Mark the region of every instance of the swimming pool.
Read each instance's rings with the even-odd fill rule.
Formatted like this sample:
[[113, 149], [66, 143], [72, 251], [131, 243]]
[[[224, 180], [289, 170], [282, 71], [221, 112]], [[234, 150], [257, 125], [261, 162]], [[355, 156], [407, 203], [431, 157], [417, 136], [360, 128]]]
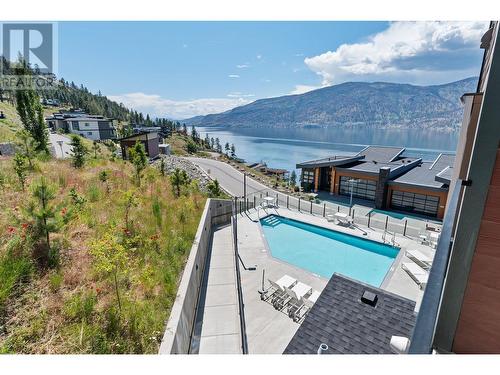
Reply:
[[260, 220], [265, 238], [274, 257], [306, 270], [329, 279], [336, 272], [374, 286], [379, 287], [397, 255], [400, 249], [388, 245], [316, 226], [275, 215], [270, 215]]

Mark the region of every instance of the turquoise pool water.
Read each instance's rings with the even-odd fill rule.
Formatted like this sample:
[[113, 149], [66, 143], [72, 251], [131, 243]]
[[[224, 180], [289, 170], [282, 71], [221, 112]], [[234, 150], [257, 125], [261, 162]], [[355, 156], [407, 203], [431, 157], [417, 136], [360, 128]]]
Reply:
[[336, 272], [379, 288], [400, 249], [391, 246], [308, 224], [279, 216], [272, 215], [260, 220], [266, 240], [274, 257], [321, 276], [329, 278]]

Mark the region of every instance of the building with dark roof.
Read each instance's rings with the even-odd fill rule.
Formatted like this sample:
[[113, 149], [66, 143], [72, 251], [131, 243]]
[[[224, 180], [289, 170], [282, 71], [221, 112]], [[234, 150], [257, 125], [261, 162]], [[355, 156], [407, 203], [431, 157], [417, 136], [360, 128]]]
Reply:
[[339, 274], [334, 274], [309, 312], [286, 348], [283, 354], [316, 354], [320, 344], [325, 344], [329, 347], [325, 354], [391, 354], [390, 341], [392, 336], [402, 336], [410, 338], [414, 327], [415, 319], [415, 302], [410, 300], [349, 278]]
[[133, 147], [138, 142], [143, 143], [146, 153], [151, 160], [159, 156], [160, 152], [159, 141], [160, 141], [159, 134], [154, 132], [142, 132], [119, 139], [123, 159], [129, 159], [129, 149]]
[[62, 110], [54, 113], [45, 119], [48, 127], [55, 131], [60, 130], [70, 133], [77, 134], [83, 137], [93, 140], [99, 140], [116, 139], [116, 131], [113, 124], [113, 120], [100, 115], [91, 115], [80, 109], [72, 109], [68, 111]]
[[439, 218], [443, 217], [446, 205], [449, 182], [445, 178], [451, 178], [451, 172], [454, 161], [454, 156], [441, 154], [432, 162], [424, 162], [421, 158], [404, 156], [405, 148], [397, 147], [369, 146], [353, 156], [346, 156], [338, 155], [326, 158], [298, 163], [296, 167], [302, 169], [301, 184], [305, 191], [326, 191], [333, 195], [351, 196], [374, 202], [375, 208], [397, 210]]

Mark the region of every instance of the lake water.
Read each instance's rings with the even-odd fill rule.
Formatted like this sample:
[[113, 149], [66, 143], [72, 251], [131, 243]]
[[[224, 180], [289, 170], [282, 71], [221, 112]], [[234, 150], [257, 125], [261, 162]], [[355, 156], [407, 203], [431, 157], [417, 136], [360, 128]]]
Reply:
[[383, 129], [349, 128], [345, 129], [312, 127], [291, 129], [243, 128], [197, 127], [203, 139], [208, 132], [210, 137], [218, 137], [222, 146], [227, 142], [235, 145], [237, 157], [242, 158], [247, 162], [266, 162], [269, 167], [286, 169], [292, 171], [297, 163], [308, 160], [331, 156], [336, 154], [353, 155], [368, 145], [401, 146], [406, 147], [408, 155], [421, 157], [425, 160], [433, 160], [440, 152], [455, 152], [457, 144], [458, 132], [444, 132], [428, 130], [404, 129]]

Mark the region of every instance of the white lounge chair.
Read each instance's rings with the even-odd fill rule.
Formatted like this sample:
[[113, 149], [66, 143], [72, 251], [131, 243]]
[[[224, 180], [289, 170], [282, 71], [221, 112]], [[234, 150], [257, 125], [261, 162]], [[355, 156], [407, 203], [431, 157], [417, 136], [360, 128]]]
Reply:
[[289, 316], [296, 322], [300, 321], [310, 310], [320, 295], [319, 291], [313, 290], [311, 294], [307, 297], [302, 297], [299, 303], [293, 306], [289, 310]]
[[271, 299], [271, 302], [280, 297], [285, 293], [285, 288], [291, 288], [297, 283], [296, 279], [288, 275], [285, 275], [275, 282], [269, 279], [268, 280], [271, 285], [265, 292], [261, 294], [261, 299], [266, 300]]
[[413, 261], [426, 270], [430, 268], [432, 264], [433, 258], [424, 254], [421, 252], [417, 250], [407, 250], [406, 252], [406, 256]]
[[298, 302], [303, 297], [311, 293], [313, 289], [308, 285], [301, 282], [297, 282], [292, 288], [285, 287], [285, 292], [280, 298], [276, 299], [273, 304], [276, 309], [281, 310], [289, 304], [294, 304]]
[[335, 220], [337, 220], [337, 224], [341, 225], [345, 225], [349, 226], [351, 225], [353, 221], [351, 217], [347, 214], [339, 212], [338, 212], [333, 215]]
[[423, 269], [415, 263], [403, 262], [402, 265], [402, 269], [406, 271], [411, 278], [416, 282], [420, 289], [422, 289], [426, 286], [428, 279], [428, 272]]

